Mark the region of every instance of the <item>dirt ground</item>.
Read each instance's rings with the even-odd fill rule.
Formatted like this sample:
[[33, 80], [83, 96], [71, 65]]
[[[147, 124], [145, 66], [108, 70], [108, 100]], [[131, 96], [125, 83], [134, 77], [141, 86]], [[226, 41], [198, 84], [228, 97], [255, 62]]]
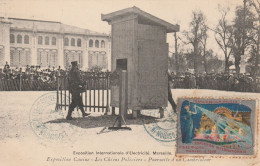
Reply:
[[[0, 125], [1, 129], [0, 136], [0, 147], [2, 151], [0, 158], [0, 165], [4, 165], [8, 166], [20, 164], [21, 165], [76, 165], [75, 163], [53, 163], [47, 162], [47, 157], [60, 157], [73, 156], [74, 151], [87, 151], [91, 152], [100, 151], [121, 151], [126, 152], [127, 150], [136, 151], [170, 151], [174, 156], [175, 148], [175, 142], [168, 143], [156, 140], [144, 129], [144, 123], [152, 123], [159, 122], [160, 118], [143, 116], [139, 119], [127, 118], [126, 120], [127, 126], [133, 130], [111, 131], [106, 128], [112, 126], [116, 119], [116, 116], [109, 115], [92, 114], [88, 117], [82, 118], [80, 113], [75, 110], [73, 115], [74, 120], [69, 121], [65, 120], [67, 110], [63, 110], [63, 113], [59, 116], [52, 116], [41, 120], [42, 125], [38, 125], [38, 122], [33, 122], [32, 113], [31, 109], [36, 100], [45, 94], [51, 92], [0, 92], [1, 109], [0, 112]], [[225, 92], [210, 90], [188, 90], [178, 89], [172, 90], [175, 101], [178, 97], [193, 96], [202, 97], [214, 95], [216, 97], [226, 96], [230, 98], [238, 96], [245, 98], [260, 98], [260, 94], [247, 93]], [[53, 134], [55, 137], [46, 137], [47, 134]], [[92, 163], [89, 165], [101, 165], [98, 163]], [[86, 163], [76, 163], [79, 165], [86, 165]], [[150, 165], [156, 165], [156, 162], [148, 164]], [[172, 163], [167, 163], [164, 165], [172, 165]], [[166, 110], [171, 110], [169, 105]], [[106, 165], [114, 165], [105, 162]], [[135, 165], [144, 165], [142, 164], [135, 163]], [[207, 165], [207, 162], [200, 165]], [[131, 166], [134, 163], [129, 162]]]

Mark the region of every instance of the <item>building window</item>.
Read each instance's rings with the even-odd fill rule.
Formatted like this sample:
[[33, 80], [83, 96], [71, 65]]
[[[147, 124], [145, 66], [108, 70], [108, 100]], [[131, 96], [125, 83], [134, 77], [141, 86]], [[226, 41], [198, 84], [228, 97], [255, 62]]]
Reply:
[[69, 40], [70, 39], [66, 38], [64, 40], [64, 46], [68, 46], [69, 44]]
[[58, 56], [57, 55], [57, 51], [56, 50], [52, 50], [50, 53], [49, 58], [49, 66], [54, 67], [58, 66], [57, 65], [57, 60]]
[[29, 44], [29, 37], [30, 36], [26, 35], [24, 37], [24, 42], [25, 44]]
[[43, 38], [44, 37], [40, 36], [38, 38], [38, 45], [42, 45], [43, 43]]
[[[14, 60], [15, 49], [10, 49], [10, 66], [12, 66], [13, 68], [14, 64], [15, 58]], [[16, 65], [16, 64], [15, 63], [15, 65]]]
[[52, 37], [52, 45], [56, 45], [56, 38], [54, 37]]
[[106, 69], [107, 67], [107, 57], [105, 51], [104, 53], [96, 52], [94, 53], [90, 53], [88, 59], [89, 57], [89, 67], [99, 66], [100, 67]]
[[24, 55], [25, 53], [24, 57], [25, 61], [24, 59], [24, 64], [21, 65], [25, 66], [29, 64], [31, 64], [31, 57], [30, 53], [31, 55], [30, 50], [25, 50]]
[[23, 36], [19, 35], [17, 37], [17, 43], [22, 43], [22, 37]]
[[99, 41], [97, 39], [95, 42], [95, 47], [98, 48], [99, 48]]
[[10, 34], [10, 43], [15, 43], [15, 36], [12, 34]]
[[81, 69], [83, 66], [83, 62], [82, 64], [83, 60], [82, 55], [83, 57], [83, 55], [81, 51], [80, 52], [68, 50], [65, 50], [64, 53], [64, 65], [65, 67], [69, 67], [70, 66], [72, 61], [77, 61], [78, 63], [78, 65]]
[[17, 67], [21, 66], [23, 67], [30, 64], [31, 55], [30, 50], [31, 49], [25, 49], [25, 50], [23, 49], [11, 48], [10, 53], [10, 65], [13, 67]]
[[105, 48], [105, 43], [103, 39], [101, 42], [101, 48]]
[[93, 40], [91, 40], [93, 39], [89, 40], [89, 47], [93, 47]]
[[[4, 65], [5, 64], [4, 59], [5, 55], [4, 52], [4, 48], [2, 47], [0, 47], [0, 65]], [[10, 51], [11, 53], [11, 50]]]
[[45, 45], [49, 45], [49, 37], [47, 35], [45, 38]]
[[71, 40], [71, 46], [75, 46], [75, 39], [73, 37]]
[[81, 39], [77, 39], [77, 46], [80, 47], [81, 47]]

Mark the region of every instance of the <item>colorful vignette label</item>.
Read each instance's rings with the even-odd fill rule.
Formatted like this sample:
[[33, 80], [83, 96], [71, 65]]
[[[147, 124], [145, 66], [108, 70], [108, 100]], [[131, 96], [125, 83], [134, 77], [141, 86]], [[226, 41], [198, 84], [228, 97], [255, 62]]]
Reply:
[[233, 155], [254, 155], [255, 143], [254, 141], [256, 124], [255, 120], [256, 100], [222, 99], [190, 99], [180, 98], [178, 101], [178, 126], [177, 132], [178, 136], [177, 145], [177, 154], [210, 154]]

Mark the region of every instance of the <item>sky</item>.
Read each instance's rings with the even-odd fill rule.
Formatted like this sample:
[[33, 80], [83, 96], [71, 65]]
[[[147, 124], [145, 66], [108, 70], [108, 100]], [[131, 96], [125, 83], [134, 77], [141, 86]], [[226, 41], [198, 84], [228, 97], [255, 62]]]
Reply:
[[[220, 17], [220, 14], [218, 10], [218, 3], [225, 7], [230, 7], [230, 13], [228, 17], [230, 22], [234, 16], [234, 12], [237, 5], [242, 5], [244, 0], [0, 0], [0, 15], [3, 16], [21, 18], [54, 21], [58, 21], [67, 24], [103, 33], [110, 33], [111, 26], [108, 23], [101, 20], [101, 14], [105, 14], [130, 7], [135, 6], [149, 13], [170, 23], [180, 25], [180, 33], [184, 30], [188, 30], [192, 15], [192, 10], [201, 10], [206, 16], [208, 26], [213, 28], [216, 27], [217, 22]], [[214, 32], [209, 32], [210, 36], [208, 46], [217, 52], [221, 53], [216, 44], [214, 37]], [[168, 42], [170, 46], [170, 50], [174, 50], [173, 44], [174, 46], [173, 34], [168, 34]]]

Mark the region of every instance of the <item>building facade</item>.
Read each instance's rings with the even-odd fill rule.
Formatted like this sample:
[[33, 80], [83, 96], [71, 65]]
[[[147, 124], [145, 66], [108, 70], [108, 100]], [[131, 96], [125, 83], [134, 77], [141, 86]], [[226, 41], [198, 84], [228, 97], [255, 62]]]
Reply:
[[38, 65], [43, 68], [50, 67], [56, 67], [67, 68], [70, 64], [71, 61], [78, 61], [79, 65], [82, 70], [86, 70], [95, 66], [98, 66], [110, 70], [111, 68], [111, 44], [109, 35], [95, 32], [90, 30], [68, 25], [59, 22], [35, 20], [12, 18], [0, 18], [0, 66], [3, 67], [7, 61], [10, 67], [24, 67], [27, 65]]

